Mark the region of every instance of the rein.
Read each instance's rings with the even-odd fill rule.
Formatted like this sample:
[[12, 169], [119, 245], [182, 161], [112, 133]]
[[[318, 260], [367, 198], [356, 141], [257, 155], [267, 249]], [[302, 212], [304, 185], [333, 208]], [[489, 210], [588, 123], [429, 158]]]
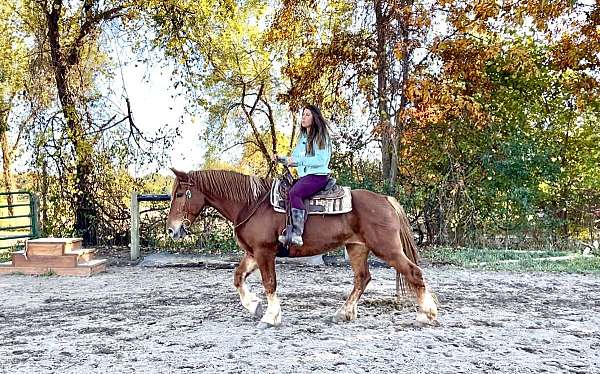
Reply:
[[254, 214], [257, 210], [260, 205], [264, 202], [269, 195], [271, 191], [267, 191], [262, 199], [256, 203], [249, 215], [243, 220], [240, 222], [234, 225], [234, 230], [238, 228], [240, 226], [248, 221]]

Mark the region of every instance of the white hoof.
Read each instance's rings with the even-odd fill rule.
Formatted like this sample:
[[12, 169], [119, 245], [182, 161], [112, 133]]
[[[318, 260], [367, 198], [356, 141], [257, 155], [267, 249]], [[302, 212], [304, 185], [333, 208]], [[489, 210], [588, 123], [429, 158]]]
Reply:
[[343, 322], [355, 320], [357, 317], [357, 312], [356, 308], [349, 308], [341, 307], [334, 313], [333, 317], [333, 321], [336, 322]]
[[439, 323], [435, 317], [426, 313], [419, 311], [417, 314], [416, 319], [417, 323], [424, 325], [433, 326], [437, 326], [440, 324]]
[[343, 322], [348, 321], [344, 312], [340, 310], [338, 310], [334, 313], [333, 318], [333, 322]]
[[261, 321], [257, 324], [257, 329], [262, 330], [264, 330], [275, 327], [275, 326], [269, 324]]
[[263, 324], [269, 325], [269, 327], [273, 327], [281, 325], [281, 313], [278, 313], [274, 316], [267, 313], [268, 314], [264, 315], [259, 324], [260, 327], [262, 323]]
[[423, 306], [422, 304], [423, 311], [433, 318], [436, 318], [438, 313], [437, 308], [437, 306], [430, 292], [426, 292], [428, 293], [425, 296]]
[[418, 323], [425, 324], [429, 324], [429, 319], [425, 313], [419, 312], [418, 314], [417, 312], [416, 320]]
[[253, 315], [255, 318], [260, 319], [263, 315], [263, 310], [261, 302], [259, 299], [257, 299], [251, 301], [247, 309], [248, 309], [252, 316]]
[[429, 321], [428, 324], [434, 324], [437, 319], [438, 311], [436, 303], [431, 293], [428, 289], [425, 289], [424, 293], [418, 303], [419, 305], [419, 310], [417, 314], [417, 319], [420, 323], [419, 319], [425, 320]]

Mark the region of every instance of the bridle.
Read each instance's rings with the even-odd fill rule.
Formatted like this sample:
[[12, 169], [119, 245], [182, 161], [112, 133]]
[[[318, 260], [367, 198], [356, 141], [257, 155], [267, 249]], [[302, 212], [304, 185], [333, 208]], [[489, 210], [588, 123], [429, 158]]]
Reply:
[[192, 194], [190, 187], [194, 185], [193, 183], [179, 181], [179, 184], [187, 187], [185, 193], [185, 199], [184, 203], [182, 207], [179, 211], [183, 211], [183, 217], [182, 224], [184, 231], [185, 229], [186, 234], [190, 234], [189, 229], [191, 225], [191, 221], [188, 217], [189, 213], [189, 207]]

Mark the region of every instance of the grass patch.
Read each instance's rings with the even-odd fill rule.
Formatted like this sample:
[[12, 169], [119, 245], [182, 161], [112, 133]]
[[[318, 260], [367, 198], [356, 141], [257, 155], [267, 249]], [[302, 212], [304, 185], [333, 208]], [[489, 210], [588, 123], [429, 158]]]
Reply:
[[12, 253], [17, 249], [6, 249], [4, 250], [0, 250], [0, 262], [5, 262], [10, 261], [11, 257], [11, 253]]
[[433, 248], [423, 252], [421, 257], [439, 265], [450, 265], [467, 268], [473, 268], [489, 270], [525, 271], [561, 272], [584, 273], [600, 273], [600, 257], [577, 257], [573, 259], [557, 261], [543, 260], [543, 258], [568, 256], [577, 254], [571, 252], [555, 250], [526, 251], [514, 250], [496, 250], [465, 248]]
[[0, 251], [0, 262], [6, 262], [11, 260], [11, 254], [14, 252], [19, 251], [24, 249], [24, 245], [15, 245], [10, 248], [5, 248], [1, 250]]
[[578, 273], [600, 273], [600, 257], [593, 256], [595, 257], [577, 257], [571, 260], [559, 261], [537, 260], [539, 261], [528, 260], [524, 260], [513, 263], [504, 263], [488, 264], [483, 267], [484, 269], [493, 270], [518, 271], [520, 272], [525, 271], [557, 272]]
[[433, 248], [422, 253], [423, 257], [434, 263], [455, 265], [460, 266], [467, 266], [474, 263], [491, 262], [495, 262], [509, 260], [527, 260], [537, 258], [565, 256], [570, 254], [565, 251], [548, 250], [544, 251], [527, 251], [505, 250], [474, 249], [472, 248]]
[[42, 277], [51, 277], [56, 275], [56, 274], [52, 269], [48, 269], [47, 271], [39, 275]]

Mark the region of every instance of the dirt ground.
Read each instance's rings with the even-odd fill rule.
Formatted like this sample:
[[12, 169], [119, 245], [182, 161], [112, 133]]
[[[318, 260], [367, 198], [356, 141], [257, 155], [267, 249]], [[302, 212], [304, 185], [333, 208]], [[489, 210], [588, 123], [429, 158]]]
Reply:
[[[434, 373], [600, 373], [600, 277], [587, 275], [471, 271], [444, 267], [424, 267], [425, 275], [440, 301], [439, 327], [424, 327], [414, 324], [415, 312], [412, 303], [395, 304], [395, 273], [390, 269], [378, 266], [371, 269], [373, 278], [359, 304], [359, 317], [356, 321], [336, 324], [330, 320], [353, 286], [351, 270], [345, 266], [310, 267], [293, 264], [278, 264], [278, 292], [282, 306], [283, 326], [259, 331], [257, 324], [242, 307], [232, 284], [233, 271], [224, 259], [223, 266], [146, 267], [126, 265], [126, 261], [113, 261], [106, 273], [87, 278], [18, 275], [0, 276], [0, 373], [282, 373], [327, 372], [360, 373], [368, 372]], [[248, 279], [252, 289], [262, 291], [257, 273]]]

